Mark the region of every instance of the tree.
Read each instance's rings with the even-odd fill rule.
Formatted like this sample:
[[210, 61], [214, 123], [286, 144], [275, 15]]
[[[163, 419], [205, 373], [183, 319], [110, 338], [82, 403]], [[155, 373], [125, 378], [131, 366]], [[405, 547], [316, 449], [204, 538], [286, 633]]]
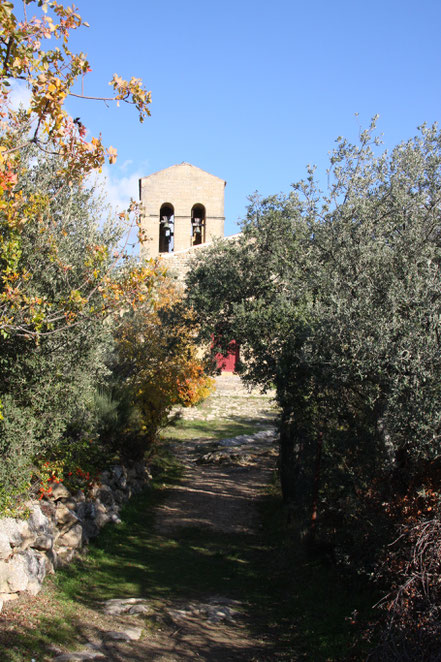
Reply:
[[[29, 270], [22, 258], [23, 231], [26, 225], [39, 223], [50, 211], [52, 197], [58, 194], [58, 184], [43, 196], [35, 191], [25, 193], [22, 183], [26, 175], [27, 161], [24, 153], [31, 144], [44, 153], [59, 155], [58, 178], [66, 183], [81, 183], [89, 173], [102, 166], [106, 158], [112, 163], [117, 156], [114, 147], [105, 148], [99, 136], [86, 139], [86, 127], [77, 119], [71, 118], [62, 106], [70, 94], [85, 99], [97, 98], [84, 95], [84, 80], [91, 67], [84, 53], [75, 54], [68, 48], [71, 31], [87, 25], [73, 7], [66, 7], [55, 0], [24, 0], [21, 20], [12, 2], [0, 0], [0, 271], [0, 331], [4, 336], [13, 333], [38, 336], [46, 332], [50, 333], [76, 323], [98, 311], [90, 306], [90, 301], [98, 287], [105, 291], [108, 304], [99, 309], [100, 315], [126, 296], [135, 297], [145, 274], [140, 268], [126, 273], [125, 281], [113, 279], [111, 267], [105, 274], [101, 268], [104, 245], [89, 246], [84, 261], [87, 272], [80, 288], [71, 291], [71, 295], [62, 300], [41, 295], [29, 288]], [[104, 100], [118, 103], [123, 102], [135, 105], [141, 122], [149, 113], [150, 93], [143, 88], [140, 79], [124, 80], [115, 74], [110, 82], [114, 95]], [[30, 93], [29, 107], [23, 111], [14, 110], [11, 103], [11, 81], [25, 81]], [[47, 251], [50, 260], [59, 265], [60, 272], [69, 269], [69, 263], [63, 263], [59, 246], [48, 234]], [[36, 4], [40, 9], [39, 15], [27, 18], [28, 7]], [[75, 87], [81, 80], [81, 93]]]
[[205, 333], [221, 339], [223, 348], [233, 337], [242, 345], [243, 377], [263, 386], [274, 383], [282, 410], [280, 475], [284, 497], [309, 519], [314, 532], [319, 502], [326, 511], [329, 528], [351, 531], [348, 523], [363, 514], [369, 490], [383, 478], [383, 491], [391, 490], [391, 479], [408, 486], [419, 462], [437, 457], [439, 450], [441, 389], [439, 384], [441, 289], [440, 281], [441, 137], [437, 127], [421, 127], [419, 136], [397, 146], [391, 153], [378, 154], [373, 125], [361, 134], [358, 146], [339, 139], [328, 170], [329, 190], [321, 191], [310, 168], [307, 179], [295, 185], [290, 195], [265, 198], [254, 197], [243, 225], [243, 236], [235, 243], [221, 243], [204, 252], [188, 274], [188, 296], [206, 327]]
[[[116, 158], [116, 149], [103, 145], [100, 137], [87, 138], [87, 129], [79, 119], [70, 117], [63, 106], [69, 95], [92, 100], [84, 91], [84, 82], [90, 67], [85, 54], [70, 51], [69, 38], [72, 31], [87, 25], [73, 7], [67, 7], [56, 1], [25, 0], [19, 4], [0, 0], [0, 326], [1, 348], [0, 426], [1, 482], [0, 501], [23, 489], [42, 459], [75, 457], [88, 434], [93, 434], [97, 427], [96, 390], [110, 373], [105, 362], [113, 344], [111, 318], [121, 320], [125, 313], [149, 299], [164, 271], [153, 262], [137, 264], [124, 252], [123, 223], [133, 214], [137, 223], [136, 204], [114, 222], [99, 223], [106, 215], [86, 179], [108, 159], [111, 164]], [[114, 94], [105, 101], [134, 104], [142, 122], [149, 113], [150, 95], [136, 77], [127, 82], [115, 74], [110, 83]], [[28, 108], [13, 108], [11, 90], [18, 80], [27, 86], [30, 96]], [[27, 17], [32, 6], [36, 15]]]
[[159, 429], [167, 424], [170, 411], [174, 405], [191, 406], [196, 404], [208, 395], [213, 381], [205, 375], [203, 363], [198, 357], [194, 337], [197, 332], [193, 311], [184, 304], [181, 291], [170, 278], [165, 277], [157, 288], [155, 297], [124, 318], [116, 333], [116, 348], [114, 364], [114, 392], [117, 402], [122, 392], [128, 396], [123, 407], [131, 413], [123, 432], [123, 453], [131, 459], [144, 453], [157, 439]]

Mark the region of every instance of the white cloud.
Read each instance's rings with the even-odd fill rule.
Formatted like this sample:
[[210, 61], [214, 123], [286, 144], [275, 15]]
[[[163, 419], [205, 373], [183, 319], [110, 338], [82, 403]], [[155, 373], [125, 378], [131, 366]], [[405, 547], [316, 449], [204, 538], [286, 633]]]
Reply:
[[114, 209], [116, 213], [126, 210], [130, 203], [130, 199], [138, 200], [139, 196], [139, 179], [143, 174], [136, 172], [130, 175], [119, 176], [120, 169], [115, 169], [104, 166], [101, 174], [104, 189], [106, 196], [106, 200], [110, 206]]

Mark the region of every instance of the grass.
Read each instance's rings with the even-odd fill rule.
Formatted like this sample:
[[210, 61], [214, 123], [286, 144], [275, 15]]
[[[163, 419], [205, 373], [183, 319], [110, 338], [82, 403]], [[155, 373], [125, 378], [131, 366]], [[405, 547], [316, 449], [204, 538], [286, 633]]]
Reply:
[[162, 438], [172, 442], [198, 439], [211, 440], [215, 441], [244, 434], [253, 434], [261, 429], [258, 424], [252, 423], [247, 419], [244, 420], [239, 417], [232, 417], [228, 419], [222, 418], [214, 419], [209, 421], [201, 420], [190, 420], [178, 419], [174, 421], [163, 431]]

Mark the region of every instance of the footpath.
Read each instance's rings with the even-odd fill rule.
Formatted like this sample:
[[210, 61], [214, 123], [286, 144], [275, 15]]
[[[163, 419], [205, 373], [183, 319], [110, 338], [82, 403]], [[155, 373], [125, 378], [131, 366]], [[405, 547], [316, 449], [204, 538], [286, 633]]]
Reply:
[[[268, 662], [273, 659], [273, 643], [266, 638], [265, 629], [255, 611], [255, 605], [265, 601], [265, 585], [269, 581], [263, 575], [260, 533], [259, 503], [271, 480], [277, 458], [276, 419], [277, 411], [271, 396], [247, 391], [235, 376], [218, 377], [216, 392], [199, 407], [175, 412], [180, 419], [175, 437], [172, 428], [165, 432], [172, 455], [177, 456], [182, 467], [182, 475], [164, 489], [154, 509], [150, 524], [128, 531], [123, 543], [115, 543], [114, 556], [110, 558], [114, 578], [108, 587], [93, 585], [84, 577], [84, 589], [89, 595], [112, 596], [83, 604], [75, 615], [76, 644], [67, 647], [58, 641], [48, 647], [48, 653], [34, 658], [34, 662], [105, 660], [109, 662], [177, 662], [194, 660], [217, 661]], [[133, 568], [132, 584], [122, 581], [128, 570]], [[201, 431], [185, 439], [185, 430]]]

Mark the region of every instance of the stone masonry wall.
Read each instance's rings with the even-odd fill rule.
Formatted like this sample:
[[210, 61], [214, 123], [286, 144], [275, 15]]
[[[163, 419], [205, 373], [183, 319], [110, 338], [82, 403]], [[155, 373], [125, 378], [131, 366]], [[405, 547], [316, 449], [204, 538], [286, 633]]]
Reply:
[[135, 493], [139, 492], [152, 479], [143, 462], [129, 469], [117, 464], [100, 475], [100, 485], [93, 488], [87, 498], [81, 490], [73, 496], [61, 483], [54, 485], [52, 495], [40, 501], [29, 502], [30, 517], [26, 519], [0, 518], [0, 612], [5, 601], [16, 599], [21, 592], [27, 591], [35, 596], [40, 590], [45, 576], [54, 573], [57, 568], [70, 562], [90, 539], [98, 535], [101, 528], [109, 522], [120, 523], [119, 512], [122, 505]]

